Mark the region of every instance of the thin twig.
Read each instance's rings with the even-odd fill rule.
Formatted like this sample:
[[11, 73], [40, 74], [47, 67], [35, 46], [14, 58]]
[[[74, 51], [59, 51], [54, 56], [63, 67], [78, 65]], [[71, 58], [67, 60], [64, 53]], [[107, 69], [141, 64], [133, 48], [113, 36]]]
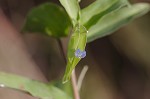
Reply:
[[[77, 83], [76, 78], [75, 69], [74, 69], [71, 76], [71, 81], [74, 95], [74, 99], [80, 99], [80, 95], [79, 95]], [[61, 52], [63, 56], [65, 62], [67, 63], [65, 52], [62, 44], [60, 39], [58, 39], [58, 43], [60, 47]]]
[[79, 92], [80, 91], [82, 84], [83, 80], [88, 69], [88, 67], [89, 66], [85, 65], [82, 70], [78, 79], [78, 83], [77, 84]]

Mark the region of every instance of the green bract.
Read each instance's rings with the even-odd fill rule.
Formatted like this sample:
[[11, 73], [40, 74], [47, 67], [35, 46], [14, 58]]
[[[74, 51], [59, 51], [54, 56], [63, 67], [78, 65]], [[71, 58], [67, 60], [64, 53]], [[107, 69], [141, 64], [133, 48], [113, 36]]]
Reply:
[[75, 56], [75, 52], [77, 49], [81, 49], [79, 50], [84, 51], [85, 49], [86, 44], [87, 40], [87, 31], [85, 27], [83, 26], [77, 25], [73, 31], [73, 33], [70, 39], [68, 47], [67, 60], [67, 65], [65, 73], [63, 80], [64, 83], [68, 81], [70, 78], [70, 76], [73, 70], [78, 63], [81, 59]]

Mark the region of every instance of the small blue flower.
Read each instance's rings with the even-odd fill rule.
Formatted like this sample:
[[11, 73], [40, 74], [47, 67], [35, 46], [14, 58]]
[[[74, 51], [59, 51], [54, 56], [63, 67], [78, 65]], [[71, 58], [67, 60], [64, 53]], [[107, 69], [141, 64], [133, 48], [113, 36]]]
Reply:
[[82, 51], [79, 49], [78, 48], [75, 52], [75, 56], [79, 58], [84, 58], [86, 55], [86, 51]]

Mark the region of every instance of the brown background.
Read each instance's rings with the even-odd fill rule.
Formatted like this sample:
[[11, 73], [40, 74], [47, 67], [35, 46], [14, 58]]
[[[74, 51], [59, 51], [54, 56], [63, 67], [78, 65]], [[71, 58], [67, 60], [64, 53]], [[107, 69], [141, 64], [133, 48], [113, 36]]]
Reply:
[[[81, 99], [150, 99], [149, 71], [150, 61], [150, 27], [150, 13], [122, 28], [112, 35], [95, 41], [87, 45], [87, 57], [83, 60], [82, 60], [77, 68], [78, 75], [84, 65], [88, 65], [89, 69], [82, 86], [81, 93]], [[0, 0], [0, 7], [2, 10], [0, 13], [0, 70], [3, 71], [17, 74], [45, 82], [60, 78], [62, 77], [65, 66], [64, 58], [61, 52], [60, 47], [56, 39], [39, 35], [31, 34], [23, 34], [19, 33], [23, 25], [26, 16], [28, 11], [33, 7], [47, 1], [45, 0]], [[4, 88], [0, 88], [0, 99], [37, 99], [27, 94], [10, 89]], [[83, 0], [80, 5], [83, 7], [89, 4], [93, 0]], [[131, 2], [140, 2], [144, 0], [135, 0]], [[57, 0], [55, 1], [50, 2], [60, 3]], [[64, 47], [68, 44], [64, 43]], [[149, 3], [149, 0], [144, 1]], [[64, 39], [61, 40], [65, 43]]]

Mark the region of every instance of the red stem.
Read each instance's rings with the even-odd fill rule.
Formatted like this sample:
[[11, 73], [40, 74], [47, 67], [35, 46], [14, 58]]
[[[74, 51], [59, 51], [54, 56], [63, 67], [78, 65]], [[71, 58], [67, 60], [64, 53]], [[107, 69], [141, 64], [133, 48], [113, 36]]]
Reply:
[[76, 78], [75, 69], [74, 69], [71, 76], [72, 88], [73, 86], [74, 99], [80, 99], [80, 96], [78, 90], [77, 82]]

